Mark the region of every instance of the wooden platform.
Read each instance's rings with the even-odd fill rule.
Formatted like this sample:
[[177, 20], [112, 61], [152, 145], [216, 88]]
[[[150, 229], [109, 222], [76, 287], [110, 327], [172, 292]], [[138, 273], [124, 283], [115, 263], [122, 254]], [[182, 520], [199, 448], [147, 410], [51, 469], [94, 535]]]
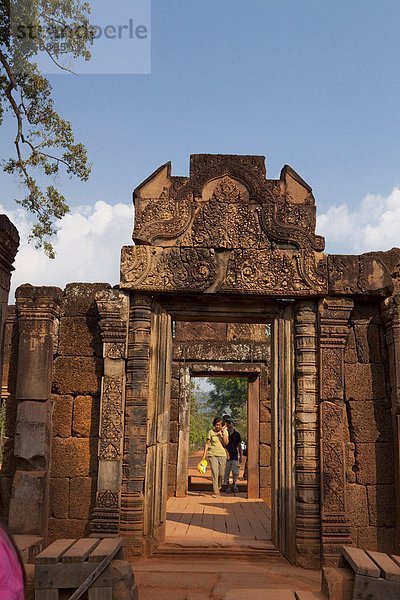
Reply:
[[262, 500], [245, 498], [241, 495], [230, 496], [224, 494], [217, 498], [213, 498], [210, 494], [190, 494], [184, 498], [169, 498], [167, 505], [167, 514], [166, 537], [165, 541], [157, 550], [156, 554], [181, 554], [186, 552], [191, 555], [212, 554], [223, 554], [228, 552], [232, 555], [253, 554], [259, 554], [280, 555], [271, 542], [271, 530], [270, 509]]

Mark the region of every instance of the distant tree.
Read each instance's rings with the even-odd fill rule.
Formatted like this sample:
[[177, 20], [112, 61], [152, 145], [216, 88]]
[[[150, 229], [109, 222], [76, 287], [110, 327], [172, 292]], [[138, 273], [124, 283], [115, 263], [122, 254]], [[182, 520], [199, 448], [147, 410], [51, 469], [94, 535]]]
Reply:
[[211, 425], [210, 411], [207, 403], [208, 397], [208, 393], [201, 390], [199, 384], [192, 378], [191, 385], [190, 421], [189, 442], [191, 452], [195, 452], [199, 450], [205, 445], [206, 437]]
[[209, 393], [209, 405], [216, 415], [230, 414], [233, 420], [237, 421], [239, 417], [243, 414], [244, 407], [247, 407], [248, 383], [246, 378], [232, 378], [234, 377], [224, 378], [217, 377], [213, 378], [208, 378], [208, 382], [214, 387]]
[[[15, 201], [35, 215], [36, 221], [32, 229], [30, 238], [37, 247], [42, 247], [49, 257], [54, 257], [54, 250], [50, 240], [56, 231], [54, 223], [69, 211], [65, 198], [57, 188], [56, 178], [63, 167], [69, 176], [75, 176], [84, 181], [88, 179], [91, 170], [84, 145], [75, 141], [71, 124], [57, 114], [51, 94], [52, 88], [47, 78], [41, 73], [35, 58], [39, 50], [45, 53], [61, 70], [70, 71], [70, 61], [82, 56], [87, 61], [90, 57], [88, 46], [93, 40], [94, 32], [89, 23], [88, 17], [90, 10], [89, 4], [80, 0], [0, 0], [0, 125], [2, 124], [5, 110], [9, 110], [15, 120], [16, 132], [14, 141], [16, 156], [3, 162], [3, 168], [8, 173], [16, 175], [26, 192], [24, 197]], [[52, 183], [42, 183], [50, 178]]]

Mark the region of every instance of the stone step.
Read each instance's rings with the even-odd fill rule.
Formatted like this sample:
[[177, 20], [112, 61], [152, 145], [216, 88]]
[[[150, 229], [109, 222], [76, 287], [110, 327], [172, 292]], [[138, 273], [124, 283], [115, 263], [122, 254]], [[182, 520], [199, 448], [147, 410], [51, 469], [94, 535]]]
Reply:
[[223, 600], [295, 600], [295, 594], [293, 590], [285, 589], [263, 588], [264, 589], [256, 588], [236, 588], [228, 591]]
[[[299, 591], [295, 592], [295, 599], [298, 600], [329, 600], [327, 596], [322, 592], [302, 591]], [[333, 597], [331, 600], [335, 600]]]

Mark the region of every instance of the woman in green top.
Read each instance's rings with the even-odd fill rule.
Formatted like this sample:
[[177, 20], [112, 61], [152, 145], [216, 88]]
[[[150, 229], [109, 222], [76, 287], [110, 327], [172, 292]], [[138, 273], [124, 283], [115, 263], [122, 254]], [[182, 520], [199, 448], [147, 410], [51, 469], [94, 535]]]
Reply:
[[223, 482], [226, 464], [226, 452], [225, 448], [229, 441], [229, 435], [225, 424], [222, 417], [216, 417], [213, 421], [213, 428], [208, 432], [207, 439], [204, 450], [202, 459], [208, 458], [211, 468], [213, 487], [213, 497], [220, 496], [220, 492]]

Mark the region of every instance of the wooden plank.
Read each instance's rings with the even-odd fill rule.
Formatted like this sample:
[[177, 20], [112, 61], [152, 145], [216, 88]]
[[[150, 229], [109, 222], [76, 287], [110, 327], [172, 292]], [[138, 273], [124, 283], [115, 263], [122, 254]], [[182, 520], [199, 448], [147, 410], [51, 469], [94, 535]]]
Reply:
[[341, 549], [341, 554], [344, 559], [349, 563], [355, 573], [359, 575], [363, 575], [376, 578], [380, 577], [380, 570], [377, 566], [366, 553], [361, 549], [349, 546], [342, 546]]
[[39, 554], [35, 558], [35, 564], [53, 564], [58, 563], [64, 553], [75, 543], [76, 539], [60, 539], [54, 542]]
[[369, 600], [373, 599], [386, 600], [399, 600], [400, 596], [400, 585], [398, 582], [388, 581], [382, 578], [370, 577], [356, 574], [354, 583], [353, 600]]
[[173, 519], [169, 518], [167, 522], [167, 528], [166, 526], [167, 532], [168, 537], [175, 535], [175, 531], [179, 523], [183, 517], [185, 513], [186, 508], [189, 502], [189, 496], [181, 499], [176, 499], [175, 508], [175, 513]]
[[[96, 569], [97, 563], [85, 562], [81, 564], [71, 563], [60, 563], [49, 565], [35, 565], [35, 590], [41, 590], [51, 588], [57, 589], [74, 588], [78, 588], [85, 580]], [[94, 583], [95, 586], [104, 587], [109, 586], [111, 582], [111, 572], [108, 568]]]
[[62, 557], [62, 563], [81, 563], [85, 561], [89, 555], [99, 543], [101, 539], [95, 538], [82, 538], [66, 551]]
[[367, 551], [367, 553], [380, 569], [381, 573], [386, 580], [400, 582], [400, 566], [393, 561], [387, 554], [379, 552], [371, 551]]
[[106, 557], [99, 563], [91, 563], [96, 565], [96, 567], [92, 574], [88, 576], [85, 582], [70, 596], [69, 600], [79, 600], [83, 595], [93, 584], [101, 575], [105, 571], [110, 569], [109, 565], [117, 552], [118, 552], [118, 548], [116, 546], [115, 550]]
[[92, 586], [88, 591], [88, 600], [112, 600], [112, 587], [106, 588], [95, 588]]
[[96, 546], [89, 556], [88, 559], [89, 562], [99, 562], [107, 556], [112, 553], [117, 549], [117, 551], [121, 549], [122, 545], [122, 538], [105, 538]]
[[197, 537], [201, 534], [202, 526], [202, 522], [204, 510], [204, 506], [198, 504], [196, 508], [196, 512], [194, 512], [188, 529], [185, 537]]
[[35, 600], [59, 600], [59, 593], [57, 589], [46, 589], [44, 590], [36, 590], [35, 593]]

